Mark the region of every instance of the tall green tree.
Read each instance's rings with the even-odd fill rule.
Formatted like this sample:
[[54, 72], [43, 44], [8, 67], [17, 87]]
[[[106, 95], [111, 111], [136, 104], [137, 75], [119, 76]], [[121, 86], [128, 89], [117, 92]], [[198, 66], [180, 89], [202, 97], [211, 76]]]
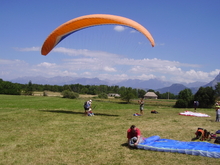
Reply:
[[0, 94], [4, 94], [15, 95], [20, 95], [21, 93], [21, 86], [20, 88], [19, 84], [15, 83], [12, 83], [8, 81], [3, 81], [1, 78], [0, 80]]
[[[165, 93], [161, 94], [158, 95], [159, 100], [160, 99], [175, 99], [178, 97], [172, 93], [168, 92]], [[157, 94], [157, 93], [156, 92], [156, 94]]]
[[193, 99], [193, 95], [191, 90], [187, 88], [188, 89], [185, 89], [179, 92], [178, 97], [178, 99], [175, 105], [175, 107], [182, 108], [186, 108], [191, 107], [191, 103]]
[[188, 101], [186, 102], [190, 102], [193, 98], [193, 95], [191, 89], [187, 89], [189, 88], [185, 89], [179, 92], [178, 97], [178, 99], [182, 99]]
[[143, 98], [146, 93], [146, 91], [142, 89], [138, 89], [137, 92], [138, 93], [137, 97], [139, 98]]
[[129, 103], [131, 99], [135, 98], [135, 96], [134, 92], [132, 88], [125, 88], [125, 89], [121, 94], [121, 98], [127, 102], [128, 103]]
[[215, 93], [217, 98], [220, 98], [220, 83], [217, 83], [215, 86]]
[[29, 81], [29, 83], [27, 85], [25, 91], [24, 89], [24, 94], [27, 95], [33, 95], [34, 89], [33, 90], [33, 85], [31, 81]]
[[215, 99], [216, 97], [215, 92], [212, 87], [200, 87], [199, 89], [194, 96], [194, 100], [199, 101], [199, 107], [206, 108], [211, 108], [215, 103]]

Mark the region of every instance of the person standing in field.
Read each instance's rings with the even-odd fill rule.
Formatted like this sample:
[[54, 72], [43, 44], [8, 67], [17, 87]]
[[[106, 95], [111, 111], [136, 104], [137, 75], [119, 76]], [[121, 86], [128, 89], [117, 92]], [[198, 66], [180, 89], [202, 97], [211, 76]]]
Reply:
[[198, 101], [194, 101], [194, 106], [193, 104], [194, 108], [194, 112], [196, 112], [197, 107], [198, 109], [199, 103]]
[[137, 140], [134, 144], [135, 147], [140, 141], [141, 137], [141, 133], [140, 129], [138, 129], [135, 125], [131, 125], [131, 126], [127, 131], [127, 132], [128, 146], [130, 144], [130, 140], [134, 137], [138, 138], [137, 139]]
[[140, 114], [143, 115], [144, 105], [144, 98], [140, 98], [142, 99], [137, 102], [140, 104]]
[[216, 122], [220, 122], [220, 106], [218, 104], [216, 107]]

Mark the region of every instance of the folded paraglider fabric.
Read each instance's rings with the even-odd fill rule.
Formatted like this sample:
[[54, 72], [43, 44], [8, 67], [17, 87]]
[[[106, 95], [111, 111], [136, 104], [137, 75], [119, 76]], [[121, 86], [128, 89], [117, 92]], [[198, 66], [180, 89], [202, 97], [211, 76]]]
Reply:
[[178, 115], [189, 116], [202, 117], [211, 117], [208, 115], [203, 113], [193, 112], [189, 111], [185, 111], [185, 112], [178, 113], [180, 114]]
[[140, 116], [142, 115], [138, 113], [134, 113], [136, 114], [133, 114], [133, 116]]
[[216, 158], [220, 158], [220, 145], [206, 142], [191, 142], [193, 141], [188, 142], [175, 140], [169, 139], [161, 139], [160, 136], [159, 136], [155, 135], [157, 136], [152, 136], [148, 138], [144, 138], [136, 147], [139, 149], [150, 150], [154, 151], [169, 152], [173, 152], [185, 154], [200, 156]]
[[139, 149], [150, 150], [154, 151], [169, 152], [174, 152], [184, 154], [192, 155], [209, 157], [214, 158], [220, 158], [220, 145], [206, 142], [188, 142], [175, 140], [169, 139], [161, 139], [160, 136], [155, 135], [157, 136], [152, 136], [148, 138], [144, 138], [136, 147]]

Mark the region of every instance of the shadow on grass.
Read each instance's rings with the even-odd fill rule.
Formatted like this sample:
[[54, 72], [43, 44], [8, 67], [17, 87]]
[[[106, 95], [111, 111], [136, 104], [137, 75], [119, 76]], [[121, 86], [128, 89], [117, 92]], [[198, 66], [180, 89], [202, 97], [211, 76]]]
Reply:
[[205, 121], [216, 122], [215, 120], [211, 119], [205, 119], [207, 120]]
[[123, 147], [124, 147], [128, 148], [132, 150], [137, 149], [137, 148], [129, 146], [128, 147], [128, 143], [124, 143], [120, 145]]
[[[38, 111], [46, 112], [59, 113], [74, 114], [80, 114], [85, 116], [85, 113], [83, 112], [76, 112], [72, 111], [60, 110], [40, 110]], [[99, 116], [120, 116], [118, 115], [107, 114], [99, 113], [95, 113], [95, 117], [96, 115]]]

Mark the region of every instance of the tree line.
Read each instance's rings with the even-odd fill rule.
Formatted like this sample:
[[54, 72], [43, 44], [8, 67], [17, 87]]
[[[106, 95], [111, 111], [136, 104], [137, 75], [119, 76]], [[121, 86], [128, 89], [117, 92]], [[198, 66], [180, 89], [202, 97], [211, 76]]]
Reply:
[[[123, 95], [125, 93], [129, 94], [130, 95], [135, 98], [140, 98], [142, 97], [148, 92], [142, 89], [138, 89], [129, 87], [123, 87], [125, 86], [120, 87], [116, 85], [115, 86], [99, 85], [83, 85], [79, 84], [61, 85], [63, 86], [56, 85], [52, 85], [44, 84], [46, 85], [38, 84], [34, 84], [30, 81], [26, 84], [13, 83], [8, 81], [4, 81], [0, 78], [0, 94], [21, 95], [21, 94], [28, 95], [32, 95], [34, 91], [43, 91], [62, 92], [67, 91], [74, 92], [80, 94], [86, 94], [97, 95], [105, 93], [105, 94], [112, 93]], [[148, 90], [156, 93], [159, 99], [167, 99], [168, 97], [171, 99], [175, 99], [178, 97], [177, 96], [171, 93], [165, 93], [161, 94], [158, 92], [151, 89], [149, 90]]]
[[46, 85], [38, 84], [34, 84], [30, 81], [26, 84], [13, 83], [8, 81], [4, 81], [0, 78], [0, 94], [21, 95], [33, 95], [33, 91], [44, 91], [61, 92], [65, 98], [77, 98], [79, 94], [86, 94], [97, 95], [102, 98], [106, 98], [108, 93], [115, 93], [120, 95], [122, 99], [128, 102], [132, 99], [137, 98], [143, 98], [147, 91], [155, 92], [159, 99], [178, 99], [174, 107], [181, 108], [187, 108], [192, 107], [195, 100], [200, 102], [200, 107], [209, 108], [213, 106], [215, 102], [220, 96], [220, 83], [217, 83], [214, 90], [212, 87], [200, 87], [196, 94], [193, 95], [191, 90], [187, 88], [179, 92], [179, 94], [175, 95], [169, 92], [163, 93], [162, 94], [157, 91], [150, 89], [146, 91], [142, 89], [138, 89], [129, 87], [123, 87], [125, 86], [120, 87], [116, 85], [115, 86], [99, 85], [83, 85], [79, 84], [61, 85], [63, 86], [56, 85], [52, 85], [44, 84]]
[[180, 108], [189, 108], [193, 107], [194, 101], [198, 101], [199, 103], [199, 107], [204, 108], [211, 108], [215, 105], [216, 101], [220, 99], [220, 83], [218, 83], [215, 85], [215, 89], [214, 89], [211, 87], [200, 87], [198, 91], [193, 95], [191, 90], [189, 89], [185, 89], [179, 92], [178, 97], [178, 99], [175, 105], [175, 107]]

